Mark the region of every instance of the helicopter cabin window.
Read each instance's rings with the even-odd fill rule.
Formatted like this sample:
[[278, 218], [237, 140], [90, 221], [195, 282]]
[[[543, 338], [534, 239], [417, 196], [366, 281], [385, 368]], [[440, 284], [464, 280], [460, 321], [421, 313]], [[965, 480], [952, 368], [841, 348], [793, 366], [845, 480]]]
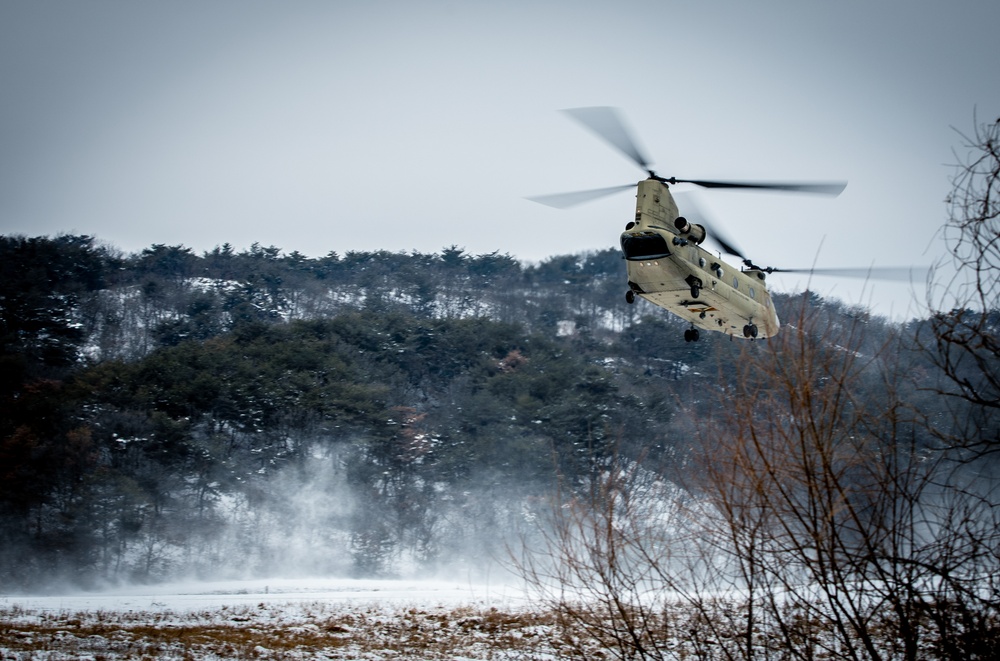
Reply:
[[637, 261], [662, 258], [670, 255], [666, 242], [660, 234], [651, 233], [638, 235], [627, 235], [622, 237], [621, 242], [622, 249], [626, 259], [632, 261]]
[[753, 286], [749, 287], [749, 295], [751, 299], [755, 299], [755, 291], [753, 287], [751, 287]]
[[733, 279], [733, 288], [738, 290], [739, 286], [739, 282], [738, 277], [734, 276]]

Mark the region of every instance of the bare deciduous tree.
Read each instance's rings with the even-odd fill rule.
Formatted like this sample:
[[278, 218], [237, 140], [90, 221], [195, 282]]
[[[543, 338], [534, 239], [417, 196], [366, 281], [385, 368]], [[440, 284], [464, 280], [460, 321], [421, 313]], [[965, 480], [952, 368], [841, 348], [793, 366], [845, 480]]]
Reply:
[[940, 282], [938, 287], [930, 291], [930, 308], [935, 311], [931, 318], [929, 339], [924, 340], [947, 380], [941, 392], [968, 405], [959, 408], [961, 417], [966, 423], [951, 433], [951, 444], [973, 451], [975, 457], [1000, 451], [1000, 285], [1000, 118], [992, 123], [977, 124], [972, 135], [961, 134], [965, 155], [958, 154], [952, 192], [947, 201], [950, 214], [943, 233], [955, 268], [953, 276]]
[[999, 641], [997, 576], [1000, 571], [1000, 521], [991, 482], [967, 465], [956, 468], [948, 448], [929, 432], [922, 413], [907, 403], [919, 386], [907, 377], [908, 348], [899, 337], [872, 352], [864, 340], [864, 319], [845, 324], [807, 307], [805, 296], [802, 307], [785, 334], [743, 352], [739, 373], [724, 381], [714, 414], [701, 402], [692, 402], [685, 414], [699, 421], [690, 451], [670, 475], [651, 471], [640, 462], [620, 463], [587, 498], [557, 503], [544, 551], [521, 563], [526, 576], [579, 638], [581, 655], [590, 644], [611, 651], [617, 658], [850, 659], [988, 658]]

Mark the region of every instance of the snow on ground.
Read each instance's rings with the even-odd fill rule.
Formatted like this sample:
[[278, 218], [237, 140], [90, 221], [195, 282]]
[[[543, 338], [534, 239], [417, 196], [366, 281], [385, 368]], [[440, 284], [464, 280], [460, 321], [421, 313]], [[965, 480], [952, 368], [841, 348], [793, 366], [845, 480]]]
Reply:
[[518, 608], [525, 603], [525, 592], [517, 586], [466, 583], [461, 581], [423, 580], [382, 580], [317, 578], [313, 579], [263, 579], [243, 581], [197, 582], [124, 587], [100, 592], [77, 592], [55, 595], [0, 595], [0, 609], [18, 608], [47, 612], [72, 611], [119, 611], [140, 610], [153, 612], [170, 611], [179, 613], [265, 603], [272, 606], [320, 602], [367, 606], [372, 605], [402, 607], [449, 607], [472, 606], [490, 608]]
[[519, 659], [548, 660], [565, 656], [565, 644], [551, 615], [533, 613], [523, 590], [507, 585], [490, 585], [445, 581], [327, 579], [300, 579], [194, 583], [122, 588], [108, 591], [51, 595], [0, 595], [0, 660], [127, 659], [396, 659]]

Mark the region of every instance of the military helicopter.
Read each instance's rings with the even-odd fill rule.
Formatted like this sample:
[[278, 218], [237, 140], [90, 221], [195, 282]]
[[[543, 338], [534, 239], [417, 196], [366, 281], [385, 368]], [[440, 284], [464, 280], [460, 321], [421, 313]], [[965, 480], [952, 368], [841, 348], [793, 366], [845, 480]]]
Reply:
[[[689, 184], [710, 189], [743, 189], [838, 195], [844, 190], [847, 182], [794, 182], [776, 183], [697, 180], [658, 176], [649, 166], [649, 162], [637, 147], [616, 109], [608, 107], [590, 107], [564, 110], [570, 116], [621, 152], [649, 174], [638, 183], [591, 190], [531, 197], [527, 199], [561, 209], [637, 187], [635, 217], [627, 223], [619, 240], [627, 267], [628, 287], [624, 298], [630, 304], [640, 297], [690, 322], [691, 326], [683, 333], [686, 341], [698, 341], [701, 329], [749, 339], [772, 337], [779, 332], [780, 323], [765, 282], [766, 275], [777, 272], [806, 272], [816, 274], [877, 277], [876, 269], [782, 269], [757, 266], [714, 227], [711, 236], [724, 252], [742, 260], [742, 267], [735, 268], [701, 246], [709, 235], [702, 215], [693, 209], [683, 217], [669, 188], [676, 184]], [[884, 269], [883, 277], [894, 279], [901, 277], [903, 269]]]

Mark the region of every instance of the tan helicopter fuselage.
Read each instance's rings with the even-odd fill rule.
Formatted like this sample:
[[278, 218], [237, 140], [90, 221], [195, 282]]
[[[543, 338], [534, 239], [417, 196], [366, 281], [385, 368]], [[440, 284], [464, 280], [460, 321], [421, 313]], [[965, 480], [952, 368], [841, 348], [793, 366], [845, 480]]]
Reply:
[[651, 177], [638, 183], [635, 221], [621, 234], [621, 245], [626, 260], [631, 302], [634, 296], [639, 296], [687, 320], [695, 327], [739, 337], [771, 337], [779, 331], [780, 324], [764, 281], [764, 273], [758, 270], [740, 270], [722, 261], [720, 257], [700, 247], [707, 233], [701, 225], [676, 221], [681, 215], [667, 185]]

